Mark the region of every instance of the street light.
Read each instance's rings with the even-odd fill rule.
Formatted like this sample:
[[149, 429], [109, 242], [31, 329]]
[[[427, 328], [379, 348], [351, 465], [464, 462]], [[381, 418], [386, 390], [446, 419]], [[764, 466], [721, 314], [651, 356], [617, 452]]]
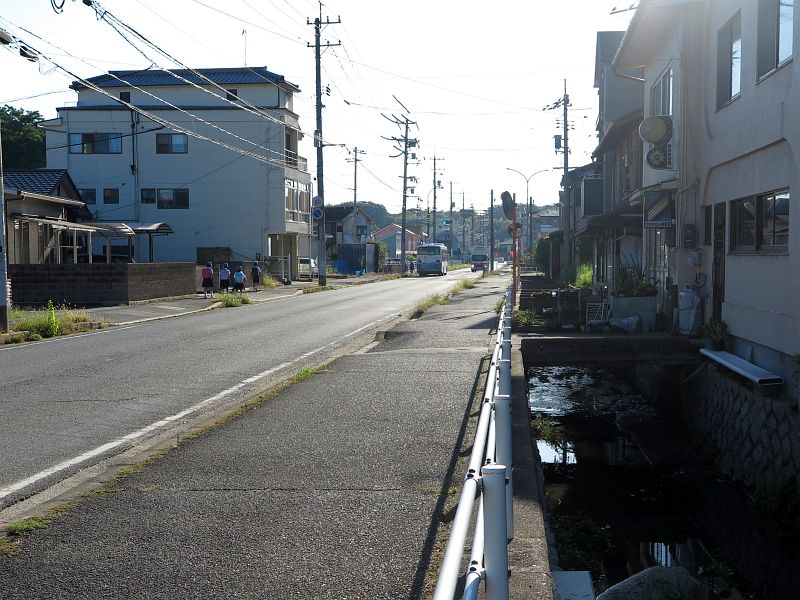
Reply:
[[532, 202], [528, 191], [530, 180], [537, 174], [549, 171], [551, 169], [545, 169], [537, 171], [526, 177], [523, 172], [507, 167], [505, 169], [514, 172], [522, 176], [526, 182], [526, 198], [528, 218], [528, 233], [529, 249], [528, 247], [529, 254], [533, 250], [532, 227]]

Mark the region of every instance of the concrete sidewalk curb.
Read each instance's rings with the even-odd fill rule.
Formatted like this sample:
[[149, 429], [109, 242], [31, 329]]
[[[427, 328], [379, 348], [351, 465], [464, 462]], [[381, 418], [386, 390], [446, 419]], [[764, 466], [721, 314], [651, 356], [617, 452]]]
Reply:
[[189, 311], [178, 313], [145, 318], [122, 322], [109, 323], [111, 328], [115, 327], [128, 326], [132, 325], [178, 317], [205, 312], [223, 307], [223, 302], [218, 301], [206, 307]]
[[[122, 322], [111, 323], [110, 327], [128, 326], [132, 325], [178, 317], [210, 311], [224, 307], [223, 301], [217, 301], [206, 307], [178, 313], [145, 318]], [[253, 304], [258, 304], [291, 298], [303, 294], [302, 290], [298, 290], [290, 294], [280, 295], [273, 297], [261, 299], [253, 299]]]

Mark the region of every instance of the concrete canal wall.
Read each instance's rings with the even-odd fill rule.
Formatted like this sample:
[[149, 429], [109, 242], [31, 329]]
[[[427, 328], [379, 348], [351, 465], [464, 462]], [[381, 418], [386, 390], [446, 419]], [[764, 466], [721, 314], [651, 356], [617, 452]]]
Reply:
[[709, 365], [683, 388], [681, 400], [681, 413], [684, 420], [693, 431], [706, 435], [713, 444], [721, 472], [767, 495], [777, 495], [788, 485], [797, 493], [800, 475], [800, 420], [798, 416], [797, 401], [784, 395], [766, 396], [745, 385], [722, 369]]
[[720, 473], [742, 483], [762, 495], [775, 497], [790, 490], [800, 502], [800, 490], [800, 418], [797, 399], [790, 396], [792, 391], [787, 389], [773, 396], [762, 393], [722, 367], [710, 364], [684, 384], [679, 383], [691, 372], [675, 367], [638, 366], [625, 377], [648, 401], [681, 420], [705, 453], [714, 458]]

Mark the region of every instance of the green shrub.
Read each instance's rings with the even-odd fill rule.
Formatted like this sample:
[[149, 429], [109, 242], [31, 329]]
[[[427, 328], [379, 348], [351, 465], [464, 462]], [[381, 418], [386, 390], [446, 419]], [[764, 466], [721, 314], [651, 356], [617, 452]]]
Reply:
[[535, 311], [531, 310], [517, 310], [512, 313], [512, 323], [515, 328], [526, 328], [535, 325], [537, 316]]
[[48, 300], [47, 307], [47, 312], [45, 324], [47, 335], [43, 334], [46, 337], [54, 337], [59, 335], [60, 331], [60, 322], [56, 313], [52, 300]]
[[263, 278], [263, 281], [260, 287], [264, 289], [270, 289], [275, 288], [281, 285], [276, 279], [269, 275], [265, 275]]
[[593, 276], [593, 268], [591, 263], [584, 263], [579, 265], [575, 279], [575, 286], [580, 288], [592, 286]]
[[242, 301], [240, 297], [234, 294], [225, 293], [220, 295], [220, 300], [224, 305], [226, 307], [238, 307], [242, 306]]

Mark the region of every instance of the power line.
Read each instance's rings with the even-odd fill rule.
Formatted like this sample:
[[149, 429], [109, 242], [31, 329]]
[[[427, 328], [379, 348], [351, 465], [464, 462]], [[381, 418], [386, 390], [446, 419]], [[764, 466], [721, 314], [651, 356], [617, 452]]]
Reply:
[[[103, 20], [108, 24], [124, 39], [154, 64], [184, 82], [219, 99], [258, 115], [265, 119], [281, 125], [284, 123], [243, 99], [239, 98], [235, 101], [228, 98], [228, 91], [224, 88], [199, 71], [190, 67], [125, 23], [108, 11], [102, 8], [96, 0], [89, 0], [99, 19]], [[115, 24], [119, 25], [153, 49], [215, 88], [221, 91], [225, 95], [220, 95], [204, 88], [168, 69], [161, 67], [131, 42], [124, 33], [120, 32]], [[107, 19], [113, 19], [113, 23]]]
[[[188, 111], [181, 108], [158, 96], [119, 77], [112, 72], [107, 72], [109, 76], [165, 104], [170, 107], [191, 117], [196, 120], [233, 137], [256, 147], [269, 153], [278, 155], [284, 161], [284, 156], [281, 152], [273, 150], [267, 147], [237, 135]], [[164, 70], [167, 72], [190, 85], [208, 93], [217, 98], [224, 99], [210, 90], [201, 87], [169, 70]], [[241, 107], [245, 110], [282, 126], [286, 125], [283, 122], [259, 110], [254, 111]], [[40, 36], [1, 17], [0, 18], [3, 20], [45, 42]], [[203, 79], [208, 81], [213, 85], [225, 91], [225, 90], [200, 73], [193, 69], [187, 69]], [[126, 103], [107, 92], [103, 91], [102, 93], [120, 103], [126, 105], [130, 108], [133, 105]], [[37, 50], [36, 52], [45, 58], [60, 69], [68, 72], [54, 61]], [[179, 129], [179, 126], [164, 119], [163, 121], [170, 124], [172, 128], [185, 133], [189, 130]], [[113, 23], [105, 21], [125, 39], [131, 44], [130, 40], [115, 27]], [[279, 164], [284, 167], [286, 162], [279, 162], [274, 159], [265, 159], [275, 164]], [[176, 59], [162, 51], [163, 54], [178, 64], [183, 64]], [[54, 44], [50, 43], [50, 45], [72, 56], [69, 52], [59, 47]], [[127, 28], [142, 39], [147, 40], [145, 38], [130, 28]], [[84, 80], [76, 75], [72, 75], [77, 79], [80, 79], [82, 83], [86, 84], [88, 80]], [[86, 64], [95, 68], [95, 66], [83, 59], [78, 59]], [[105, 11], [103, 17], [107, 14], [116, 20], [116, 17]], [[97, 11], [98, 10], [95, 6], [96, 2], [92, 2], [92, 8]], [[152, 119], [152, 115], [147, 117], [156, 122], [163, 122], [156, 119]], [[136, 111], [143, 115], [147, 114], [139, 109]], [[225, 101], [238, 107], [238, 105], [228, 100]], [[143, 54], [148, 60], [152, 60], [144, 54]], [[151, 44], [148, 40], [146, 43]], [[198, 137], [198, 134], [193, 137]]]
[[[81, 77], [65, 67], [59, 64], [25, 41], [24, 46], [37, 57], [43, 58], [60, 70], [89, 88], [107, 97], [154, 122], [170, 128], [176, 131], [220, 146], [263, 162], [280, 166], [285, 166], [281, 162], [237, 147], [195, 132], [120, 99], [88, 80]], [[199, 120], [205, 123], [203, 119]]]

